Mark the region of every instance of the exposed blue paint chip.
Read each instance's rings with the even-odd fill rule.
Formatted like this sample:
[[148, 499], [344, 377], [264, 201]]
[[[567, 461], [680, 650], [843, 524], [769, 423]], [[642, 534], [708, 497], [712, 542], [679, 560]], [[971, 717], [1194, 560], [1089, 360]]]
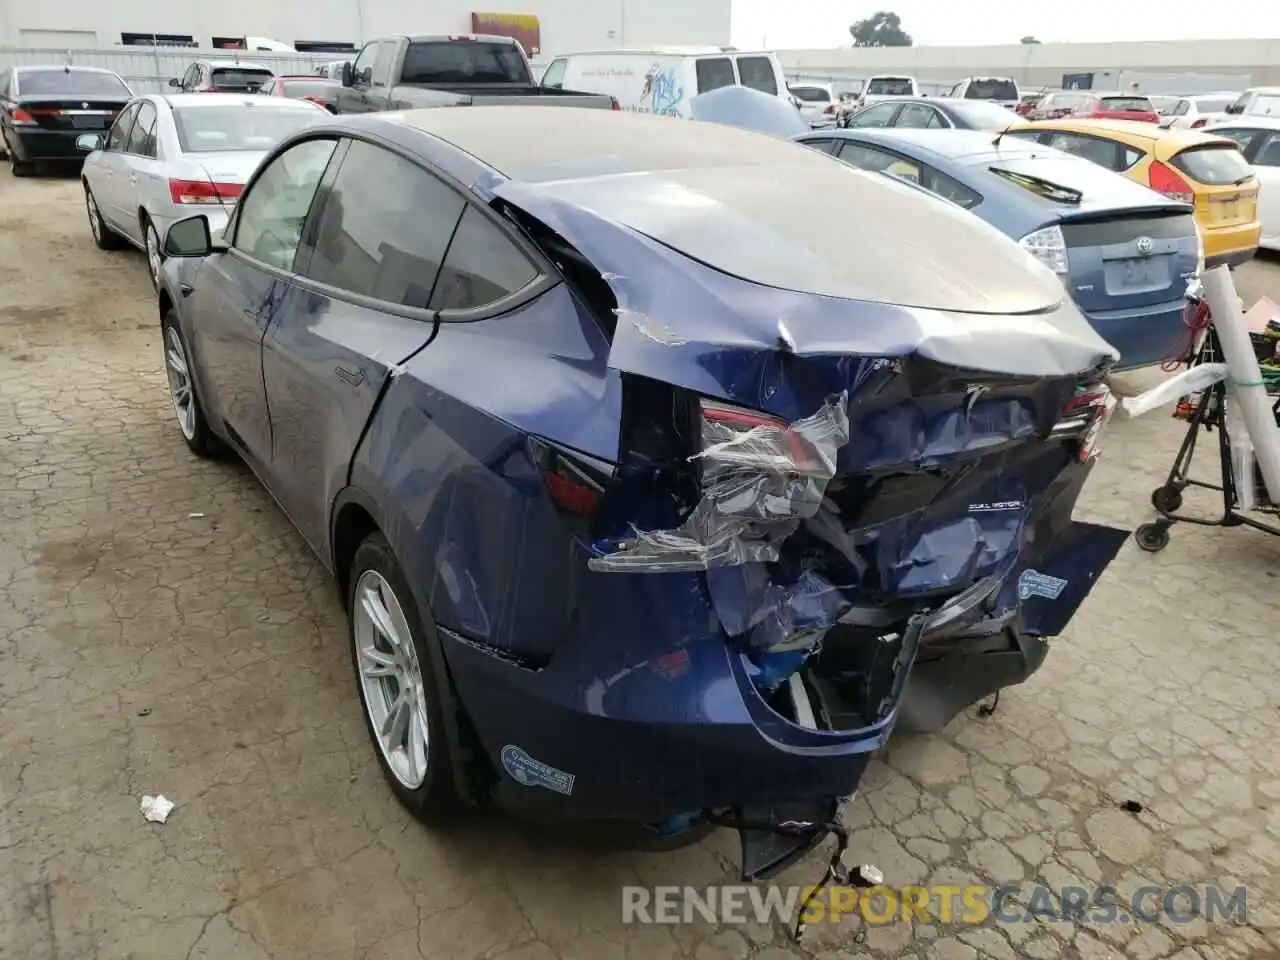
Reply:
[[1067, 580], [1054, 577], [1028, 568], [1019, 576], [1018, 591], [1019, 598], [1024, 600], [1035, 597], [1051, 600], [1056, 600], [1067, 585]]
[[572, 793], [575, 780], [575, 775], [564, 772], [534, 759], [522, 749], [513, 745], [507, 745], [502, 748], [500, 756], [503, 767], [512, 778], [522, 785], [540, 787], [568, 796]]

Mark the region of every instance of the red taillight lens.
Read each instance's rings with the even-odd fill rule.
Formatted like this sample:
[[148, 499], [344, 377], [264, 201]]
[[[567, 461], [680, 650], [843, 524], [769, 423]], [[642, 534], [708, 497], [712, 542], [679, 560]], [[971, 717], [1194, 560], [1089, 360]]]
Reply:
[[834, 115], [836, 111], [835, 104], [830, 104], [825, 108], [824, 113], [827, 115]]
[[216, 183], [208, 181], [169, 179], [169, 191], [173, 204], [192, 204], [202, 205], [234, 202], [243, 190], [243, 184]]
[[303, 99], [319, 106], [323, 108], [327, 107], [327, 103], [323, 98], [312, 95], [303, 97]]
[[757, 468], [768, 467], [783, 472], [806, 473], [820, 471], [821, 465], [814, 450], [783, 421], [764, 414], [720, 403], [704, 400], [700, 403], [703, 422], [703, 452], [716, 447], [715, 461], [722, 466], [737, 462]]
[[1094, 384], [1077, 393], [1064, 407], [1060, 419], [1051, 432], [1056, 436], [1078, 436], [1080, 445], [1077, 459], [1083, 462], [1098, 456], [1100, 436], [1116, 406], [1117, 402], [1109, 388], [1101, 384]]
[[611, 111], [621, 111], [621, 107], [619, 102], [616, 97], [611, 97]]
[[1199, 128], [1203, 127], [1208, 123], [1207, 118], [1199, 118], [1194, 121], [1191, 125], [1192, 128]]
[[550, 500], [558, 512], [582, 532], [586, 533], [601, 501], [608, 476], [603, 465], [594, 466], [541, 440], [530, 439], [530, 453], [547, 491]]
[[1149, 185], [1152, 189], [1173, 199], [1188, 203], [1194, 203], [1195, 198], [1194, 191], [1188, 182], [1172, 168], [1156, 160], [1150, 165], [1148, 172]]
[[38, 121], [28, 112], [22, 108], [15, 108], [11, 114], [11, 123], [15, 126], [34, 126], [38, 125]]

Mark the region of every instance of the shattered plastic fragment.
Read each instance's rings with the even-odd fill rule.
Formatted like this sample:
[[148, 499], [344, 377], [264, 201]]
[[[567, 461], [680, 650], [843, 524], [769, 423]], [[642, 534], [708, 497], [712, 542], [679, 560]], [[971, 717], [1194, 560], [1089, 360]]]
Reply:
[[702, 467], [702, 498], [676, 530], [634, 531], [634, 538], [610, 545], [613, 552], [589, 560], [590, 569], [605, 572], [661, 572], [702, 570], [777, 560], [779, 545], [821, 507], [827, 485], [835, 473], [837, 453], [849, 438], [848, 393], [829, 398], [817, 412], [790, 425], [760, 417], [745, 427], [736, 409], [703, 403], [702, 450], [689, 459]]
[[146, 819], [151, 822], [165, 823], [175, 804], [162, 795], [151, 796], [145, 795], [141, 798], [140, 810]]

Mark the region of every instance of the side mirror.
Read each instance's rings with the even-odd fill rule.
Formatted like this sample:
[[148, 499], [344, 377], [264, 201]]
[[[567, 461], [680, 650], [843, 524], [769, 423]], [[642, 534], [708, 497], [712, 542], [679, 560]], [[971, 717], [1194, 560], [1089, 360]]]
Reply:
[[75, 145], [77, 150], [83, 152], [92, 152], [101, 149], [103, 144], [103, 137], [99, 134], [83, 134], [76, 137]]
[[349, 87], [353, 86], [354, 80], [354, 73], [352, 63], [348, 61], [344, 61], [341, 68], [341, 82], [344, 87]]
[[168, 82], [168, 86], [174, 88], [180, 88], [182, 85], [180, 78], [173, 77], [175, 78], [169, 78]]
[[164, 252], [166, 256], [184, 258], [204, 257], [214, 252], [216, 248], [211, 236], [208, 218], [204, 215], [196, 215], [173, 223], [167, 231], [164, 242]]

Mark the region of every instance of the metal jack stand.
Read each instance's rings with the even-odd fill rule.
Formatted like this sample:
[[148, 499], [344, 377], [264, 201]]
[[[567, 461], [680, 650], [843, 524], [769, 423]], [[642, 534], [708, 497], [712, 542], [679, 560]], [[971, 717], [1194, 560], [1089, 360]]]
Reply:
[[[1186, 433], [1165, 483], [1151, 493], [1152, 505], [1160, 515], [1158, 519], [1139, 526], [1135, 532], [1136, 543], [1142, 550], [1153, 553], [1161, 551], [1169, 544], [1169, 527], [1179, 522], [1222, 527], [1248, 526], [1273, 535], [1280, 535], [1280, 527], [1260, 521], [1239, 510], [1238, 483], [1257, 483], [1254, 476], [1240, 478], [1234, 477], [1228, 432], [1225, 426], [1227, 383], [1223, 380], [1203, 391], [1189, 421]], [[1212, 432], [1216, 427], [1218, 434], [1218, 454], [1222, 481], [1220, 485], [1193, 479], [1188, 475], [1201, 430]], [[1221, 517], [1210, 519], [1182, 514], [1183, 490], [1190, 486], [1222, 491], [1223, 511]], [[1220, 354], [1216, 331], [1210, 326], [1197, 362], [1204, 362]], [[1275, 515], [1278, 506], [1268, 503], [1257, 508]], [[1280, 398], [1272, 409], [1280, 418]]]

